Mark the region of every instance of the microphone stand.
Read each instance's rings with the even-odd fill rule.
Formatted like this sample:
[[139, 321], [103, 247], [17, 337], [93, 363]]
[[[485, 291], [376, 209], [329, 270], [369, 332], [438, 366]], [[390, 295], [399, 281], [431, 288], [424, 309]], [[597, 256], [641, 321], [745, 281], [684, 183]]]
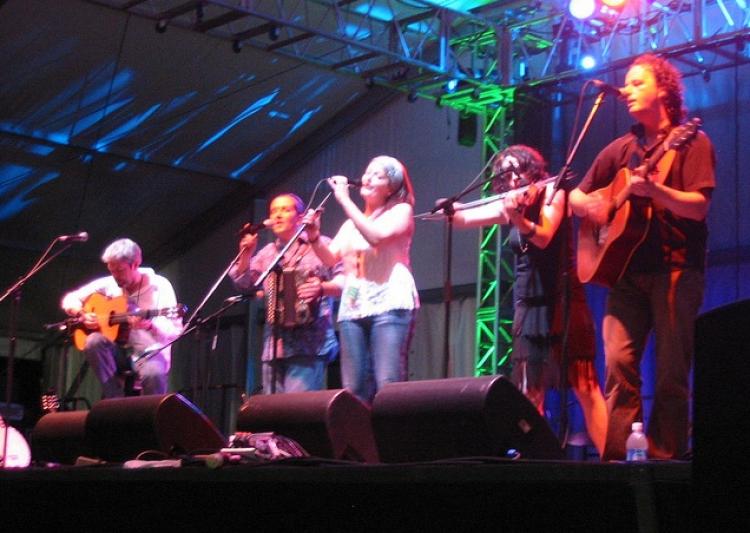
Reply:
[[[202, 300], [185, 323], [183, 332], [178, 338], [182, 338], [188, 331], [196, 331], [197, 337], [198, 352], [192, 378], [193, 384], [192, 388], [194, 393], [206, 400], [207, 389], [207, 385], [203, 383], [201, 367], [201, 357], [203, 338], [202, 330], [201, 326], [205, 323], [207, 319], [200, 319], [199, 314], [205, 306], [207, 302], [227, 275], [232, 267], [239, 259], [244, 250], [240, 250], [210, 288]], [[199, 380], [201, 383], [201, 391], [198, 391], [198, 386]], [[162, 346], [157, 352], [173, 343]]]
[[444, 226], [445, 253], [444, 292], [444, 328], [443, 351], [444, 355], [443, 362], [443, 377], [449, 378], [450, 344], [450, 323], [452, 300], [452, 241], [454, 224], [454, 216], [455, 212], [452, 204], [446, 207], [446, 223]]
[[[215, 319], [217, 320], [225, 311], [235, 304], [253, 296], [249, 295], [243, 295], [231, 297], [226, 299], [218, 310], [204, 318], [193, 320], [193, 324], [188, 323], [183, 331], [174, 339], [157, 347], [145, 351], [137, 357], [133, 358], [132, 363], [135, 365], [142, 361], [146, 361], [156, 354], [175, 343], [194, 331], [200, 331], [203, 325]], [[206, 394], [207, 384], [204, 384], [204, 390], [200, 392], [204, 402]], [[213, 349], [216, 349], [214, 343]]]
[[[443, 376], [447, 378], [449, 376], [450, 356], [450, 323], [452, 299], [452, 247], [455, 209], [454, 204], [467, 194], [481, 187], [494, 178], [494, 176], [489, 179], [480, 181], [476, 184], [467, 188], [458, 194], [443, 200], [430, 210], [429, 215], [433, 215], [442, 210], [446, 217], [446, 223], [444, 227], [444, 279], [443, 283], [444, 317], [443, 360]], [[487, 164], [482, 171], [486, 170]]]
[[[563, 216], [559, 231], [563, 231], [560, 259], [560, 267], [562, 271], [562, 308], [563, 316], [562, 321], [563, 329], [561, 343], [560, 365], [561, 385], [559, 404], [560, 414], [560, 425], [558, 431], [558, 438], [564, 448], [567, 448], [567, 437], [569, 429], [568, 400], [568, 343], [570, 320], [570, 273], [569, 254], [570, 240], [572, 229], [568, 215], [568, 195], [567, 190], [564, 195]], [[594, 117], [598, 111], [605, 96], [603, 89], [599, 93], [579, 134], [576, 142], [569, 154], [553, 185], [553, 190], [548, 200], [548, 206], [554, 197], [555, 193], [560, 189], [568, 174], [570, 167], [579, 147], [589, 130]]]
[[[71, 246], [69, 242], [54, 254], [49, 255], [52, 248], [60, 239], [55, 238], [27, 274], [23, 275], [0, 296], [0, 303], [10, 296], [12, 297], [8, 334], [9, 338], [9, 344], [6, 368], [6, 381], [5, 408], [10, 409], [12, 398], [12, 393], [14, 377], [14, 363], [17, 338], [18, 317], [20, 316], [21, 288], [25, 283], [45, 266]], [[0, 468], [4, 468], [7, 448], [9, 431], [5, 430], [0, 445]]]
[[56, 387], [52, 389], [57, 400], [58, 408], [61, 411], [67, 411], [67, 404], [76, 402], [78, 400], [86, 400], [82, 398], [73, 396], [78, 390], [89, 369], [89, 364], [86, 359], [82, 362], [70, 386], [66, 392], [66, 370], [68, 363], [72, 335], [75, 328], [82, 323], [78, 318], [68, 318], [61, 321], [44, 325], [44, 329], [57, 331], [57, 335], [47, 346], [59, 343], [62, 337], [62, 351], [58, 361], [58, 374]]

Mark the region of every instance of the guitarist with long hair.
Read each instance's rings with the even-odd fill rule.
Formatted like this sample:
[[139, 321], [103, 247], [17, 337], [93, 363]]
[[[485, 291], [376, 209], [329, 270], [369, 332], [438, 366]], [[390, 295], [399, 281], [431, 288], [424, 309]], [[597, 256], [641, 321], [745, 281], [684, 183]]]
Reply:
[[[689, 452], [689, 377], [694, 345], [694, 324], [703, 297], [707, 228], [706, 219], [715, 182], [715, 157], [712, 143], [702, 131], [683, 136], [681, 142], [672, 142], [683, 131], [680, 125], [684, 117], [682, 80], [679, 71], [666, 60], [650, 53], [635, 59], [627, 71], [621, 95], [631, 117], [637, 122], [630, 131], [612, 142], [601, 151], [577, 188], [570, 193], [570, 201], [574, 214], [583, 218], [581, 226], [597, 227], [594, 246], [583, 245], [587, 234], [579, 234], [578, 268], [586, 267], [582, 252], [597, 248], [599, 241], [605, 242], [600, 267], [609, 274], [598, 277], [594, 274], [590, 280], [610, 287], [603, 324], [603, 335], [606, 363], [606, 392], [609, 422], [603, 460], [623, 460], [626, 454], [625, 443], [633, 421], [643, 421], [640, 364], [649, 333], [654, 330], [656, 357], [656, 388], [647, 432], [650, 458], [681, 459]], [[623, 209], [629, 214], [623, 231], [612, 226]], [[619, 242], [606, 242], [613, 234], [634, 235], [624, 245]], [[608, 188], [617, 182], [622, 183], [621, 194], [614, 196]]]
[[[177, 338], [182, 330], [182, 319], [168, 311], [178, 308], [173, 287], [165, 277], [156, 274], [153, 269], [141, 267], [142, 250], [134, 241], [125, 238], [114, 241], [104, 251], [101, 258], [111, 275], [96, 279], [65, 295], [62, 300], [62, 308], [70, 316], [77, 317], [84, 336], [82, 349], [88, 362], [102, 386], [103, 398], [119, 397], [124, 395], [124, 373], [131, 370], [130, 356], [158, 348]], [[135, 367], [144, 394], [162, 394], [166, 392], [171, 359], [169, 346], [139, 361]], [[111, 316], [123, 316], [122, 325], [111, 326]], [[154, 309], [157, 316], [148, 318]]]

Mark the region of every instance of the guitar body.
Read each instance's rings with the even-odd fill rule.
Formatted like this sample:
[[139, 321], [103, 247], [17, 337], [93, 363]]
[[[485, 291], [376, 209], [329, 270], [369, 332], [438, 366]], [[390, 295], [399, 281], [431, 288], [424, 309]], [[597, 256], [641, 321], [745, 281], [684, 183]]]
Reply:
[[98, 293], [93, 293], [88, 297], [83, 306], [83, 313], [96, 313], [99, 326], [99, 330], [88, 330], [82, 327], [75, 329], [73, 336], [75, 347], [80, 350], [83, 350], [88, 335], [94, 331], [98, 331], [111, 341], [115, 341], [119, 333], [120, 323], [112, 323], [111, 318], [114, 315], [124, 315], [127, 311], [127, 297], [123, 295], [118, 297], [108, 297]]
[[[649, 228], [652, 208], [650, 204], [637, 205], [630, 200], [625, 200], [619, 208], [615, 209], [612, 219], [608, 224], [600, 226], [585, 218], [581, 220], [578, 232], [577, 271], [579, 279], [585, 283], [594, 283], [608, 287], [613, 286], [622, 276], [635, 250], [645, 238]], [[630, 186], [631, 171], [625, 168], [620, 170], [610, 184], [596, 191], [606, 200], [617, 203], [617, 197], [626, 197]]]
[[[651, 202], [645, 199], [629, 200], [632, 173], [629, 169], [625, 168], [620, 170], [609, 185], [596, 191], [614, 207], [613, 216], [608, 224], [600, 226], [587, 219], [581, 220], [578, 235], [577, 272], [580, 280], [585, 283], [592, 282], [611, 288], [622, 276], [635, 250], [645, 240], [651, 220], [652, 210]], [[702, 123], [699, 118], [693, 118], [683, 125], [673, 129], [667, 137], [636, 171], [640, 175], [648, 179], [654, 169], [658, 171], [657, 181], [662, 183], [668, 172], [675, 155], [675, 151], [695, 136], [698, 129]]]
[[186, 306], [182, 304], [160, 309], [128, 311], [128, 304], [127, 297], [123, 295], [116, 297], [108, 297], [98, 293], [92, 293], [83, 304], [83, 313], [96, 313], [99, 330], [88, 330], [83, 327], [76, 328], [73, 334], [74, 344], [79, 351], [84, 349], [87, 336], [94, 331], [98, 331], [106, 338], [114, 342], [120, 333], [120, 325], [128, 323], [128, 318], [137, 316], [145, 319], [149, 319], [158, 316], [165, 316], [171, 319], [182, 318], [187, 310]]

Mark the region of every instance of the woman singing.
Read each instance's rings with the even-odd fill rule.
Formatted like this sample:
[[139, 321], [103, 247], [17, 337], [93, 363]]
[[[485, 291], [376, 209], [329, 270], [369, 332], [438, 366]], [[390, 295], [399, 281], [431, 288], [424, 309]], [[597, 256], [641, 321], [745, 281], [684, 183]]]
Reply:
[[344, 269], [344, 282], [338, 316], [341, 347], [342, 384], [369, 405], [376, 393], [385, 383], [407, 380], [407, 359], [415, 313], [420, 303], [410, 268], [409, 252], [414, 230], [413, 212], [414, 196], [406, 169], [400, 161], [390, 156], [378, 156], [371, 160], [361, 179], [360, 194], [365, 203], [363, 211], [350, 199], [348, 179], [342, 175], [327, 179], [338, 202], [348, 218], [328, 246], [319, 240], [319, 216], [311, 210], [306, 216], [308, 238], [314, 251], [326, 265], [334, 265], [341, 259]]

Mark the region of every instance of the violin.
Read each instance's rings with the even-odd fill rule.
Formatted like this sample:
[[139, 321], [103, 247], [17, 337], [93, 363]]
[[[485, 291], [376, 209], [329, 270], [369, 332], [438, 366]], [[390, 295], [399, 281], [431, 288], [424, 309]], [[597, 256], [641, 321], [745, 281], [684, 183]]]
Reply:
[[[544, 189], [544, 187], [540, 187], [538, 182], [529, 183], [524, 180], [516, 187], [511, 191], [518, 191], [521, 193], [515, 196], [517, 200], [515, 211], [522, 214], [529, 206], [533, 205], [537, 202], [539, 195]], [[541, 183], [546, 185], [546, 180], [542, 180]]]

